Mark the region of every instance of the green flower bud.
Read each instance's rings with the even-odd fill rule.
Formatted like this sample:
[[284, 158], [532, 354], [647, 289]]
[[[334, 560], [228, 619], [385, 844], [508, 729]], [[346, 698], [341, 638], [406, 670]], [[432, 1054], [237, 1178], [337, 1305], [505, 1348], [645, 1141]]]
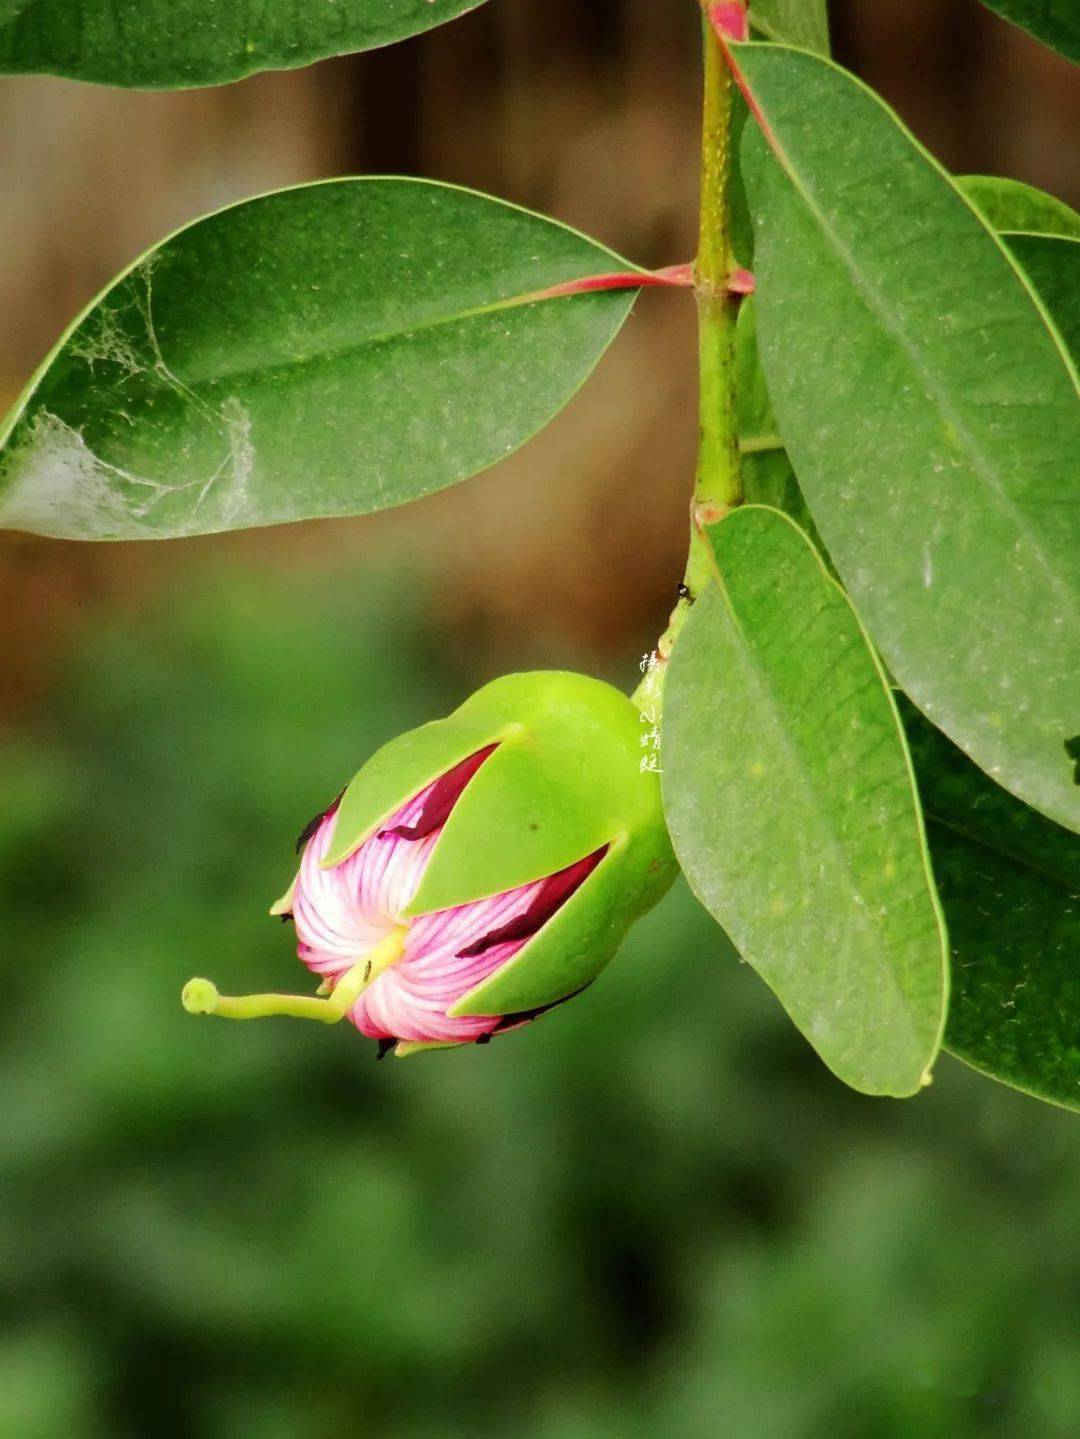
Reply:
[[308, 828], [300, 872], [275, 912], [293, 916], [302, 960], [324, 979], [325, 1000], [263, 995], [231, 1000], [189, 985], [189, 1008], [241, 1017], [287, 1012], [328, 1019], [349, 1016], [361, 1031], [402, 1052], [484, 1039], [528, 1020], [587, 986], [611, 958], [630, 925], [663, 895], [677, 872], [662, 814], [659, 784], [638, 713], [629, 699], [607, 684], [568, 672], [540, 672], [507, 676], [488, 684], [447, 717], [401, 735], [373, 754], [333, 807]]

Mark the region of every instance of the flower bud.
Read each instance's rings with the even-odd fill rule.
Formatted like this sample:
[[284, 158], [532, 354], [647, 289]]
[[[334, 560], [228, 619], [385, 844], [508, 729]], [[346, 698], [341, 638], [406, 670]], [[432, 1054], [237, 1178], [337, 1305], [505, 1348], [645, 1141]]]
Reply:
[[630, 925], [665, 893], [677, 871], [662, 815], [657, 772], [641, 760], [642, 727], [632, 702], [606, 683], [562, 671], [510, 675], [487, 685], [446, 718], [401, 735], [373, 755], [334, 804], [310, 824], [300, 839], [301, 863], [293, 884], [272, 911], [294, 922], [300, 959], [321, 979], [320, 998], [282, 995], [222, 997], [207, 980], [192, 980], [182, 996], [189, 1011], [243, 1018], [285, 1013], [332, 1022], [347, 1015], [360, 1031], [398, 1054], [479, 1041], [523, 1024], [586, 987], [610, 959]]

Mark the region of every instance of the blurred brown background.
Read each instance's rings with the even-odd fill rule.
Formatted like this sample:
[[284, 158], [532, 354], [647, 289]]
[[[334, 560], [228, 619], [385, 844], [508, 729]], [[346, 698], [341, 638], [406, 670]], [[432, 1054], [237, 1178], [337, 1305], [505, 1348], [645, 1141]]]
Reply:
[[[174, 227], [234, 199], [285, 184], [348, 172], [422, 174], [483, 189], [557, 216], [650, 266], [689, 257], [695, 231], [698, 70], [696, 6], [685, 0], [494, 0], [462, 20], [403, 46], [209, 90], [161, 94], [120, 92], [44, 77], [0, 80], [0, 171], [5, 199], [0, 245], [0, 397], [6, 405], [67, 321], [119, 267]], [[176, 544], [91, 546], [0, 536], [0, 584], [10, 601], [0, 612], [0, 723], [25, 719], [48, 684], [56, 658], [102, 606], [174, 582], [180, 573], [231, 553], [257, 567], [399, 553], [435, 576], [452, 640], [504, 655], [525, 625], [536, 650], [561, 660], [624, 664], [663, 622], [683, 547], [684, 505], [695, 434], [692, 308], [686, 296], [645, 294], [622, 336], [582, 394], [541, 437], [494, 471], [403, 513]], [[1080, 90], [1072, 67], [969, 0], [833, 0], [836, 56], [881, 91], [952, 170], [1014, 174], [1078, 203], [1080, 182], [1073, 141], [1080, 124]]]
[[[197, 1024], [175, 1002], [182, 980], [202, 970], [232, 989], [295, 987], [288, 935], [260, 915], [287, 880], [289, 837], [379, 742], [447, 708], [483, 677], [526, 662], [574, 665], [633, 682], [635, 659], [663, 625], [681, 566], [695, 432], [693, 305], [686, 294], [647, 293], [593, 378], [545, 433], [493, 471], [396, 513], [181, 542], [85, 546], [0, 533], [0, 931], [8, 961], [0, 1042], [0, 1439], [505, 1439], [1074, 1439], [1080, 1431], [1080, 1152], [1074, 1119], [943, 1060], [932, 1088], [911, 1105], [864, 1099], [833, 1080], [682, 885], [640, 926], [596, 990], [516, 1041], [380, 1067], [347, 1027]], [[50, 79], [0, 79], [0, 402], [9, 400], [77, 309], [142, 249], [206, 210], [268, 188], [352, 171], [417, 173], [478, 187], [559, 216], [647, 265], [688, 259], [695, 233], [699, 40], [695, 0], [492, 0], [463, 20], [399, 47], [209, 91], [135, 95]], [[1078, 73], [970, 0], [833, 0], [835, 48], [954, 170], [1012, 173], [1077, 202]]]

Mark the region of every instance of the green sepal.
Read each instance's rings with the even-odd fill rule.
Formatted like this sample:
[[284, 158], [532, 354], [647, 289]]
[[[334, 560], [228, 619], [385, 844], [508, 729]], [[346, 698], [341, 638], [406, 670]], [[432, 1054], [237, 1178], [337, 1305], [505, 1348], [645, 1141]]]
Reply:
[[450, 719], [467, 719], [494, 732], [516, 726], [468, 784], [446, 823], [413, 900], [403, 913], [409, 918], [478, 900], [554, 874], [622, 836], [656, 823], [661, 810], [657, 775], [639, 770], [642, 728], [638, 713], [624, 693], [596, 679], [567, 672], [534, 672], [503, 677], [480, 689]]
[[297, 878], [295, 875], [288, 888], [284, 893], [270, 908], [268, 912], [270, 916], [279, 918], [290, 915], [292, 911]]
[[519, 1013], [555, 1003], [589, 984], [612, 958], [632, 924], [662, 897], [679, 871], [659, 812], [653, 824], [615, 840], [595, 870], [514, 958], [464, 996], [448, 1011], [449, 1017]]
[[485, 746], [505, 738], [514, 725], [497, 719], [460, 717], [460, 711], [445, 719], [431, 722], [394, 738], [372, 755], [348, 786], [341, 799], [330, 843], [321, 865], [330, 868], [350, 856], [377, 828], [407, 801], [447, 771]]
[[461, 1041], [432, 1041], [428, 1042], [406, 1041], [399, 1041], [393, 1050], [394, 1058], [406, 1058], [419, 1053], [437, 1050], [444, 1050], [464, 1047]]

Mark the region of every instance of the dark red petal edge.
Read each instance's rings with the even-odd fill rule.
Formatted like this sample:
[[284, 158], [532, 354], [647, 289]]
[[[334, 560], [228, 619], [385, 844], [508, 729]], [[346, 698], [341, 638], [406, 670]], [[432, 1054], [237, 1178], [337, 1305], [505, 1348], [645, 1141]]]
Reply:
[[474, 957], [498, 944], [530, 938], [543, 926], [577, 889], [600, 862], [607, 850], [607, 845], [549, 877], [523, 913], [458, 952], [462, 958]]
[[527, 1023], [583, 993], [594, 981], [590, 980], [584, 985], [559, 999], [532, 1009], [502, 1016], [493, 1030], [487, 1035], [479, 1037], [475, 1042], [484, 1043], [490, 1040], [492, 1034]]
[[[477, 1045], [487, 1045], [495, 1035], [522, 1026], [578, 996], [591, 986], [594, 981], [590, 980], [583, 986], [556, 1000], [535, 1008], [502, 1016], [492, 1029], [478, 1036], [471, 1042]], [[400, 1041], [395, 1038], [384, 1038], [377, 1041], [376, 1060], [382, 1060]]]
[[329, 806], [311, 819], [301, 832], [296, 843], [296, 852], [300, 853], [322, 823], [324, 819], [336, 810], [345, 792], [344, 788]]
[[409, 840], [421, 840], [445, 823], [466, 786], [483, 763], [497, 749], [497, 744], [491, 744], [458, 763], [431, 786], [419, 817], [413, 823], [396, 825], [379, 831], [379, 837], [398, 837]]
[[[471, 957], [496, 944], [530, 937], [538, 931], [580, 886], [604, 856], [608, 846], [604, 846], [591, 854], [551, 876], [525, 913], [460, 952], [461, 957]], [[525, 1024], [583, 992], [593, 981], [559, 999], [535, 1008], [502, 1016], [490, 1031], [477, 1037], [473, 1042], [481, 1045], [489, 1043], [494, 1034]], [[399, 1041], [394, 1038], [378, 1040], [377, 1059], [382, 1059]]]

